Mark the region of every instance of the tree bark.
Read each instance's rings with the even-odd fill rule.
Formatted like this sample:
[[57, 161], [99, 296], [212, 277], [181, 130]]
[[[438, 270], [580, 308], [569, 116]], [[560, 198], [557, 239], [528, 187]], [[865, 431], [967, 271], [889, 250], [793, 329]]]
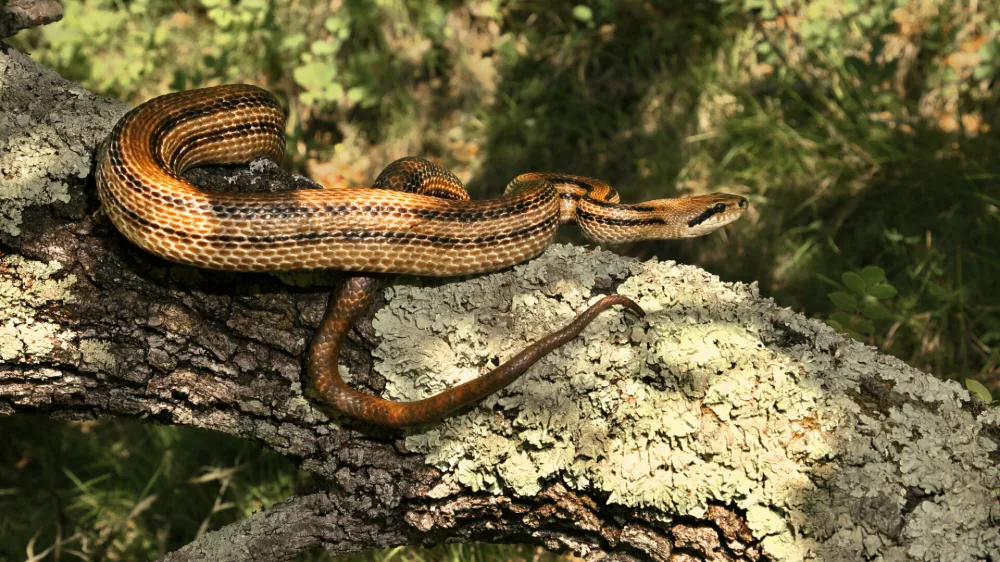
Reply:
[[10, 37], [22, 30], [36, 27], [61, 20], [63, 13], [61, 5], [54, 0], [11, 0], [0, 7], [0, 39]]
[[[271, 275], [212, 273], [159, 260], [129, 244], [101, 214], [92, 179], [94, 150], [127, 107], [68, 83], [0, 42], [0, 414], [36, 412], [77, 420], [121, 416], [207, 428], [263, 442], [321, 478], [323, 490], [285, 502], [207, 535], [166, 557], [170, 560], [284, 560], [320, 545], [334, 555], [393, 545], [464, 541], [529, 542], [596, 560], [999, 560], [1000, 413], [985, 408], [955, 382], [943, 382], [760, 297], [755, 285], [729, 284], [695, 267], [625, 259], [606, 252], [556, 244], [537, 259], [503, 272], [456, 281], [401, 279], [364, 314], [344, 359], [353, 384], [395, 399], [416, 399], [477, 375], [573, 316], [602, 293], [617, 292], [636, 299], [649, 314], [641, 322], [607, 311], [580, 338], [546, 358], [510, 388], [436, 425], [405, 431], [375, 429], [328, 412], [306, 391], [301, 360], [337, 275], [324, 273]], [[305, 180], [257, 165], [251, 171], [202, 170], [199, 183], [257, 188], [307, 187]]]

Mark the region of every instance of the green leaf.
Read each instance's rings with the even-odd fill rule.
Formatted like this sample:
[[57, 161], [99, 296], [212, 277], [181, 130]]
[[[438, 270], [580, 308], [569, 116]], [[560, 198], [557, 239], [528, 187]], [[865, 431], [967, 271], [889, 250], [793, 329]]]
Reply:
[[869, 335], [874, 333], [875, 329], [873, 324], [870, 320], [860, 319], [854, 326], [857, 330], [865, 334]]
[[310, 52], [317, 56], [322, 57], [336, 53], [339, 47], [331, 41], [324, 41], [318, 40], [312, 42], [310, 45]]
[[331, 36], [332, 37], [342, 42], [348, 38], [351, 35], [350, 18], [334, 17], [330, 17], [325, 20], [324, 25], [325, 29], [330, 32]]
[[364, 88], [359, 86], [355, 86], [348, 89], [347, 94], [348, 99], [352, 102], [357, 103], [365, 99], [368, 91]]
[[931, 282], [927, 284], [927, 292], [932, 296], [942, 301], [949, 301], [951, 296], [949, 290], [939, 284], [935, 282]]
[[853, 319], [848, 313], [838, 310], [830, 315], [829, 319], [843, 326], [848, 326], [852, 323]]
[[593, 18], [593, 14], [591, 8], [585, 5], [576, 5], [572, 10], [573, 17], [579, 21], [586, 23], [591, 22]]
[[882, 268], [875, 266], [868, 266], [861, 271], [861, 275], [868, 286], [873, 286], [885, 280], [885, 272]]
[[879, 320], [887, 318], [890, 316], [889, 310], [883, 306], [878, 304], [869, 303], [865, 305], [861, 313], [866, 317], [873, 320]]
[[834, 329], [838, 331], [843, 331], [844, 329], [843, 325], [836, 321], [832, 319], [827, 319], [826, 318], [825, 323]]
[[984, 42], [976, 53], [982, 63], [990, 63], [1000, 52], [1000, 42]]
[[828, 296], [835, 306], [840, 309], [849, 312], [855, 312], [857, 309], [857, 302], [855, 297], [847, 293], [838, 291], [829, 294]]
[[336, 69], [332, 66], [324, 63], [314, 62], [293, 69], [293, 77], [297, 83], [307, 89], [320, 89], [332, 82], [336, 74]]
[[864, 338], [862, 335], [855, 331], [851, 330], [846, 330], [845, 333], [850, 337], [858, 341], [863, 342], [864, 342]]
[[979, 382], [968, 377], [965, 381], [966, 388], [971, 392], [981, 398], [986, 404], [990, 404], [993, 399], [989, 390]]
[[281, 41], [281, 48], [287, 50], [298, 50], [306, 43], [307, 39], [306, 35], [302, 33], [294, 33], [284, 37]]
[[842, 281], [846, 287], [860, 295], [865, 295], [865, 290], [866, 284], [861, 275], [853, 272], [846, 272], [842, 274]]
[[335, 101], [344, 96], [344, 87], [339, 83], [331, 81], [323, 89], [324, 99], [328, 101]]
[[992, 77], [996, 70], [990, 66], [981, 64], [976, 66], [973, 70], [972, 76], [974, 80], [979, 81], [988, 79]]
[[899, 292], [893, 286], [887, 283], [880, 283], [869, 288], [868, 294], [877, 299], [883, 300], [890, 299], [896, 296]]

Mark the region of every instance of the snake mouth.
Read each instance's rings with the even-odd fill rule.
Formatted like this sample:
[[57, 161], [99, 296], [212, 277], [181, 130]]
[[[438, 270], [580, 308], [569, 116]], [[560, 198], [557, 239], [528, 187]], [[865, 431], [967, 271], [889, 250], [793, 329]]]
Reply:
[[687, 227], [680, 237], [696, 237], [710, 233], [739, 219], [749, 209], [749, 202], [746, 197], [723, 193], [717, 193], [709, 195], [689, 197], [685, 203], [690, 214], [680, 223]]
[[740, 196], [725, 194], [717, 194], [709, 196], [714, 201], [699, 214], [689, 219], [687, 223], [689, 228], [693, 228], [710, 222], [711, 221], [716, 227], [731, 223], [740, 217], [746, 211], [749, 206], [748, 200], [744, 197]]
[[725, 208], [723, 207], [721, 210], [713, 206], [713, 207], [705, 210], [697, 216], [689, 220], [687, 224], [691, 229], [705, 222], [710, 218], [721, 212], [724, 212]]

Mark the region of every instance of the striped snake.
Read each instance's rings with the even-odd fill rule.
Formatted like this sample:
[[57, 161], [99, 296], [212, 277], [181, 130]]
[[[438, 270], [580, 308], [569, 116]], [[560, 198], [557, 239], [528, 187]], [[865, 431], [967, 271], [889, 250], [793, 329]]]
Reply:
[[402, 158], [385, 168], [370, 188], [346, 188], [265, 193], [223, 193], [202, 191], [180, 175], [198, 165], [247, 163], [261, 156], [280, 164], [284, 154], [284, 112], [268, 91], [250, 85], [226, 85], [159, 96], [131, 110], [116, 125], [99, 153], [96, 174], [98, 192], [105, 211], [118, 230], [139, 247], [174, 262], [218, 270], [239, 271], [275, 271], [329, 269], [356, 273], [336, 289], [310, 348], [306, 369], [322, 399], [349, 416], [375, 424], [398, 427], [435, 421], [510, 384], [540, 358], [578, 335], [598, 313], [616, 304], [642, 316], [643, 310], [631, 300], [617, 295], [606, 296], [577, 317], [570, 325], [537, 341], [510, 360], [485, 375], [418, 402], [393, 402], [355, 390], [345, 384], [338, 373], [340, 349], [355, 319], [377, 291], [379, 280], [371, 274], [393, 273], [432, 276], [450, 276], [494, 271], [536, 256], [551, 242], [560, 223], [576, 222], [590, 240], [601, 243], [694, 237], [713, 231], [741, 217], [749, 203], [741, 196], [722, 194], [650, 201], [633, 205], [621, 204], [615, 190], [601, 180], [565, 174], [529, 173], [514, 178], [500, 199], [471, 201], [460, 180], [449, 171], [419, 158]]

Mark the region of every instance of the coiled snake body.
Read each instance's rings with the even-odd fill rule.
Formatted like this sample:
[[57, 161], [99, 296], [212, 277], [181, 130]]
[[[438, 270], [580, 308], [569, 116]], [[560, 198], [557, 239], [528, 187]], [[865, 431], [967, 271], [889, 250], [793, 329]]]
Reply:
[[[262, 156], [280, 163], [284, 153], [284, 113], [268, 91], [249, 85], [226, 85], [160, 96], [132, 109], [115, 126], [99, 155], [96, 177], [101, 203], [114, 224], [129, 240], [153, 254], [180, 263], [228, 271], [274, 271], [328, 269], [371, 274], [384, 273], [445, 276], [494, 271], [536, 256], [551, 242], [560, 223], [577, 222], [590, 239], [603, 243], [699, 236], [738, 219], [748, 206], [745, 198], [727, 194], [657, 200], [635, 205], [620, 204], [616, 191], [600, 180], [563, 174], [527, 173], [511, 181], [501, 199], [472, 201], [456, 176], [424, 159], [405, 158], [392, 163], [376, 179], [372, 188], [305, 190], [271, 193], [223, 193], [202, 191], [179, 174], [197, 165], [245, 163]], [[396, 403], [357, 391], [344, 384], [337, 370], [341, 346], [354, 320], [378, 289], [377, 277], [362, 275], [349, 278], [334, 293], [310, 350], [306, 367], [322, 399], [354, 418], [391, 427], [430, 422], [505, 387], [545, 354], [575, 337], [599, 312], [618, 303], [640, 315], [642, 311], [633, 301], [618, 295], [605, 296], [566, 327], [543, 338], [488, 374], [418, 402]]]

